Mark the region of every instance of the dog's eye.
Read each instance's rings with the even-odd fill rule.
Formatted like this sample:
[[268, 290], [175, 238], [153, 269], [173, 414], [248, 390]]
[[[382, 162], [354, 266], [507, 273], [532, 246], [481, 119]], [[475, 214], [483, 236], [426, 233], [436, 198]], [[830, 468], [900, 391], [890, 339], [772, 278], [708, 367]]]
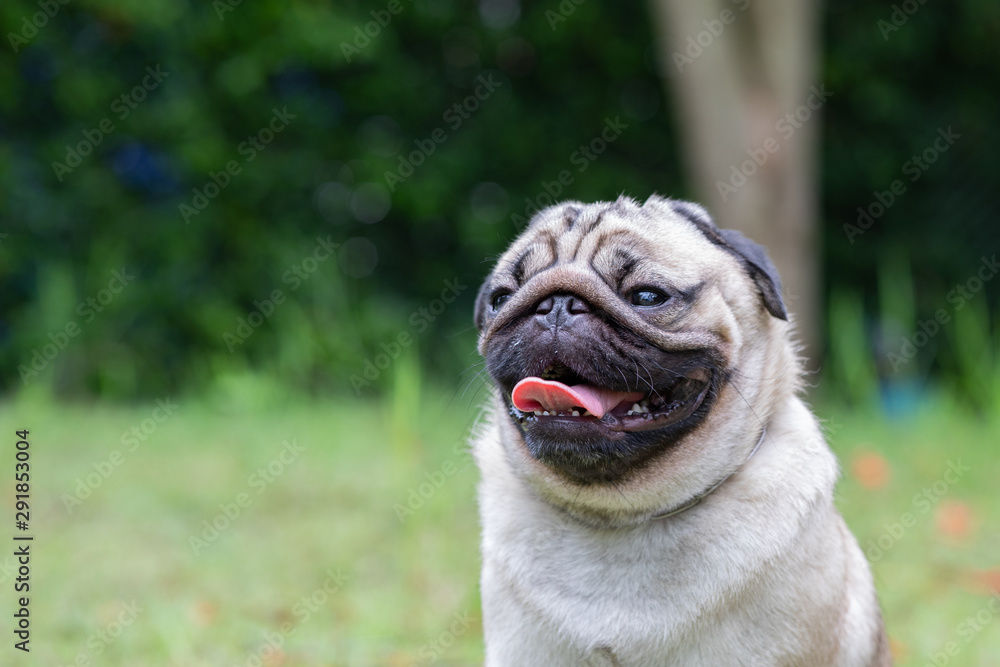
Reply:
[[492, 296], [491, 305], [494, 311], [499, 310], [505, 302], [511, 298], [512, 294], [509, 292], [498, 292]]
[[670, 297], [656, 290], [645, 288], [633, 291], [630, 296], [630, 301], [632, 305], [642, 307], [650, 307], [663, 305]]

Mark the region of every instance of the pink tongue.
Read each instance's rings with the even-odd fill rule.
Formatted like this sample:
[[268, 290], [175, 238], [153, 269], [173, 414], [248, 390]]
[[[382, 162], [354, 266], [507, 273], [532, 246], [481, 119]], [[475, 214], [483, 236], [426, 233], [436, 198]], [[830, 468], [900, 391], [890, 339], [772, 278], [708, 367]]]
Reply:
[[556, 381], [549, 381], [536, 377], [527, 377], [517, 383], [512, 392], [512, 401], [515, 407], [524, 412], [541, 411], [569, 413], [574, 407], [582, 407], [599, 419], [624, 401], [638, 401], [645, 395], [637, 392], [618, 392], [613, 390], [582, 384], [571, 387]]

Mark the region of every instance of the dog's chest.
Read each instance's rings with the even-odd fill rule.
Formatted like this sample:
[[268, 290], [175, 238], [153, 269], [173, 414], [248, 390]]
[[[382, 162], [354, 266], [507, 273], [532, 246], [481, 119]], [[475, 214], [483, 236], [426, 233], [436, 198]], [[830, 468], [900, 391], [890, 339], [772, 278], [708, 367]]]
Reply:
[[[687, 540], [640, 529], [587, 538], [570, 531], [547, 530], [533, 534], [508, 535], [508, 547], [493, 565], [506, 593], [525, 607], [526, 624], [539, 623], [557, 630], [554, 636], [565, 638], [590, 665], [643, 665], [668, 653], [678, 658], [677, 664], [699, 664], [679, 659], [684, 655], [684, 646], [708, 643], [715, 646], [738, 645], [723, 641], [736, 627], [745, 628], [748, 624], [733, 622], [740, 611], [729, 604], [724, 619], [718, 609], [719, 600], [731, 599], [730, 588], [745, 584], [721, 552], [712, 554], [712, 545], [693, 535]], [[705, 615], [719, 616], [715, 622], [706, 627]], [[722, 635], [715, 641], [705, 633]], [[713, 576], [706, 576], [706, 567], [714, 570]], [[727, 664], [740, 664], [736, 658]]]
[[559, 524], [526, 525], [513, 522], [497, 532], [487, 529], [485, 538], [505, 548], [487, 548], [488, 560], [483, 582], [484, 608], [504, 609], [502, 618], [486, 618], [487, 624], [514, 628], [527, 656], [566, 656], [565, 665], [640, 667], [646, 665], [783, 664], [781, 656], [795, 650], [779, 638], [787, 632], [787, 593], [755, 559], [748, 559], [746, 547], [728, 525], [712, 531], [702, 523], [686, 528], [678, 521], [672, 527], [652, 526], [598, 533], [561, 529]]

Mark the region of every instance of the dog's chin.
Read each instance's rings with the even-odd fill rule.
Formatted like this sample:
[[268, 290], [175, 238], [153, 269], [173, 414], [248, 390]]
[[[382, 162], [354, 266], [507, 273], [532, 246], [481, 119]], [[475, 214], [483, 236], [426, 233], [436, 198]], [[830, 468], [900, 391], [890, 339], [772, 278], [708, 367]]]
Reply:
[[[510, 417], [520, 430], [526, 447], [531, 456], [568, 482], [584, 485], [617, 483], [649, 464], [654, 457], [671, 448], [704, 419], [717, 392], [719, 373], [707, 365], [693, 368], [689, 366], [664, 386], [655, 386], [641, 399], [624, 401], [599, 418], [585, 412], [573, 411], [556, 412], [519, 410], [511, 401], [511, 387], [504, 387], [503, 396]], [[605, 386], [612, 390], [615, 386], [610, 380]]]

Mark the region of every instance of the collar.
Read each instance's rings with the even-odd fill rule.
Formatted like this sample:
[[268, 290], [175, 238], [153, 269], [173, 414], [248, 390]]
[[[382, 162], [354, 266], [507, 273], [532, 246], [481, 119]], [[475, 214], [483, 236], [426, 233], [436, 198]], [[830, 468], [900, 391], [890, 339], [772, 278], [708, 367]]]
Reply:
[[702, 493], [696, 496], [691, 500], [677, 508], [653, 515], [649, 520], [658, 520], [674, 516], [683, 512], [695, 506], [721, 486], [744, 467], [757, 452], [765, 438], [767, 432], [766, 427], [762, 429], [761, 435], [756, 444], [743, 463], [735, 470]]

